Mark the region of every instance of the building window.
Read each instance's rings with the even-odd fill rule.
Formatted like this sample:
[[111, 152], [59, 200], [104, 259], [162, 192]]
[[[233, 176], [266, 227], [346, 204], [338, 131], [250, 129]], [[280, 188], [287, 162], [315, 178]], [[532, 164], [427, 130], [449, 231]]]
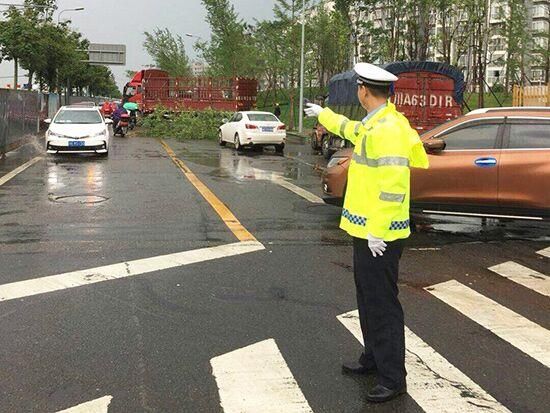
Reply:
[[532, 18], [548, 18], [549, 16], [549, 12], [548, 5], [542, 4], [538, 4], [540, 5], [536, 5], [532, 6]]
[[544, 80], [544, 71], [541, 69], [535, 69], [531, 70], [531, 80], [534, 82], [540, 82]]
[[532, 30], [536, 32], [547, 32], [548, 30], [548, 25], [549, 25], [548, 21], [533, 21], [531, 25]]
[[490, 10], [490, 17], [491, 21], [498, 21], [502, 20], [505, 16], [505, 10], [503, 5], [499, 2], [496, 2], [491, 5]]

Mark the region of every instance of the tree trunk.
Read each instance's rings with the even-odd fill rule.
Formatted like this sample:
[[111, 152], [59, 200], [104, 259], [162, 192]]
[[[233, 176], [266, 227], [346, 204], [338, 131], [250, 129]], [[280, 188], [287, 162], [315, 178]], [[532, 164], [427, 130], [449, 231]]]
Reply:
[[478, 85], [478, 107], [483, 109], [484, 105], [484, 80], [485, 72], [483, 58], [482, 30], [482, 22], [480, 21], [478, 25]]
[[14, 58], [14, 80], [13, 89], [16, 90], [17, 90], [18, 82], [18, 59], [16, 58]]
[[290, 96], [289, 115], [289, 127], [290, 131], [295, 129], [295, 124], [294, 105], [294, 87], [293, 89], [292, 87]]

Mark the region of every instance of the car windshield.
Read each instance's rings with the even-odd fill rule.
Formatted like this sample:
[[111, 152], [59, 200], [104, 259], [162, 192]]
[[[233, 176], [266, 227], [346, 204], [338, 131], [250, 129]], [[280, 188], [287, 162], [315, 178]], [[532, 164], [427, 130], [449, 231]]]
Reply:
[[249, 114], [247, 115], [250, 121], [257, 121], [264, 122], [262, 121], [269, 122], [278, 122], [278, 120], [274, 115], [266, 113], [267, 114]]
[[59, 124], [98, 124], [103, 122], [100, 115], [97, 111], [93, 110], [63, 110], [55, 117], [54, 123]]

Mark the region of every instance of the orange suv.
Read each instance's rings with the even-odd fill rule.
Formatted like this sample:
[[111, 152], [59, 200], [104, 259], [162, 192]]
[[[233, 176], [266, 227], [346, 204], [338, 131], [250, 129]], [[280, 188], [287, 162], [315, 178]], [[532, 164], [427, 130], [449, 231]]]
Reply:
[[[430, 160], [429, 170], [411, 169], [411, 209], [429, 214], [458, 215], [503, 218], [519, 218], [539, 220], [550, 220], [550, 108], [518, 107], [479, 109], [432, 129], [421, 136]], [[326, 203], [340, 204], [345, 194], [348, 168], [353, 149], [345, 149], [335, 154], [330, 160], [322, 178]]]

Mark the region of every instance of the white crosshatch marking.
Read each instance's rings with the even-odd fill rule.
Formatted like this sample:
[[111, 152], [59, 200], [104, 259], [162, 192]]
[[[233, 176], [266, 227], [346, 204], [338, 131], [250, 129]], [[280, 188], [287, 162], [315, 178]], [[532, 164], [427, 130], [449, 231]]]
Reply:
[[231, 352], [212, 359], [210, 363], [219, 389], [221, 405], [225, 413], [313, 413], [310, 407], [273, 339], [269, 339]]
[[[406, 367], [408, 372], [407, 381], [408, 393], [422, 408], [426, 413], [477, 413], [481, 411], [491, 413], [511, 413], [508, 409], [502, 405], [490, 395], [410, 330], [405, 327], [406, 349]], [[354, 335], [357, 340], [363, 344], [363, 339], [357, 310], [337, 316], [338, 320]]]
[[527, 288], [546, 296], [550, 296], [550, 277], [514, 262], [510, 261], [489, 268], [489, 270]]
[[550, 331], [499, 304], [454, 280], [453, 280], [425, 288], [428, 292], [467, 317], [517, 348], [544, 365], [550, 368]]

